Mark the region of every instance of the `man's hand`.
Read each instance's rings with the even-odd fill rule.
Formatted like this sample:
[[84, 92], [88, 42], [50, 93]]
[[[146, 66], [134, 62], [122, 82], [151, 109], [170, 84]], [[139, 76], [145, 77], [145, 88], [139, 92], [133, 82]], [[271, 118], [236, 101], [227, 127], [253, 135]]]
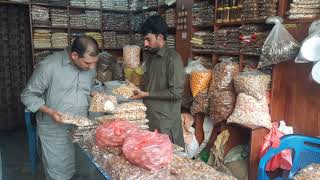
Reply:
[[149, 93], [147, 92], [142, 91], [138, 89], [133, 91], [134, 95], [129, 98], [133, 99], [142, 99], [149, 96]]
[[91, 91], [90, 94], [91, 97], [93, 97], [99, 93], [98, 91]]
[[54, 120], [59, 123], [64, 123], [62, 122], [61, 113], [60, 112], [53, 110], [55, 111], [53, 111], [49, 114], [53, 120]]

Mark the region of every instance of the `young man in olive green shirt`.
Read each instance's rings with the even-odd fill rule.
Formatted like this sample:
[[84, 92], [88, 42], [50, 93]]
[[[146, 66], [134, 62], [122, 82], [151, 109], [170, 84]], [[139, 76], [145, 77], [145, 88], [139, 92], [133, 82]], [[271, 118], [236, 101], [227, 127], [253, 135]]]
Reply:
[[184, 77], [183, 64], [179, 55], [174, 49], [169, 49], [166, 44], [166, 38], [168, 34], [167, 29], [167, 25], [161, 16], [154, 15], [148, 18], [142, 27], [142, 29], [144, 36], [144, 45], [146, 50], [150, 53], [150, 57], [146, 61], [146, 71], [144, 77], [144, 84], [141, 90], [137, 90], [132, 98], [135, 99], [142, 99], [147, 107], [147, 117], [149, 121], [150, 130], [152, 131], [156, 129], [162, 133], [168, 134], [172, 142], [177, 145], [184, 147], [184, 143], [181, 120], [181, 101], [184, 85]]

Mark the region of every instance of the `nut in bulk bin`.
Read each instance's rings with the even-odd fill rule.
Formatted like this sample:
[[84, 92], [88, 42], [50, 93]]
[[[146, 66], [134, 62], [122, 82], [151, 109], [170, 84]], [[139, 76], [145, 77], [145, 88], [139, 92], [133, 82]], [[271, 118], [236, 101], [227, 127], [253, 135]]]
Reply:
[[206, 70], [204, 71], [196, 71], [192, 72], [190, 81], [192, 94], [194, 98], [200, 91], [206, 90], [209, 86], [212, 76], [212, 71], [210, 70]]

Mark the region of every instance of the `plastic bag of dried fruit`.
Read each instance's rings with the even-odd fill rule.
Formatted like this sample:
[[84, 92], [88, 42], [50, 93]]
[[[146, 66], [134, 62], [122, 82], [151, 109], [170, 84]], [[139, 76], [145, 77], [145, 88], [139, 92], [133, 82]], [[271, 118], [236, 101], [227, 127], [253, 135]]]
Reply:
[[260, 60], [258, 66], [258, 68], [275, 64], [285, 61], [287, 61], [295, 58], [299, 51], [300, 47], [299, 43], [292, 36], [286, 29], [282, 24], [283, 20], [281, 17], [270, 17], [272, 18], [268, 18], [266, 22], [270, 24], [275, 24], [275, 25], [264, 43], [263, 47], [262, 48], [262, 53], [260, 56]]
[[245, 93], [254, 97], [260, 100], [265, 97], [271, 77], [257, 70], [253, 71], [243, 72], [234, 78], [234, 86], [237, 93]]
[[139, 46], [135, 45], [125, 45], [123, 49], [123, 57], [125, 66], [129, 68], [133, 68], [133, 69], [139, 66], [140, 64], [140, 56], [141, 48]]
[[234, 62], [230, 59], [226, 59], [215, 65], [213, 72], [212, 79], [209, 89], [209, 95], [213, 95], [213, 92], [217, 90], [221, 91], [224, 90], [232, 90], [233, 88], [233, 79], [239, 72], [239, 64], [235, 62]]
[[210, 70], [205, 70], [203, 71], [193, 71], [191, 74], [190, 85], [191, 83], [191, 89], [193, 97], [195, 97], [200, 92], [208, 89], [209, 85], [211, 81], [212, 75], [212, 71]]
[[173, 156], [173, 147], [168, 135], [164, 134], [161, 134], [157, 132], [143, 131], [135, 131], [128, 136], [124, 141], [122, 149], [124, 154], [128, 161], [135, 165], [142, 167], [148, 170], [158, 170], [170, 164], [172, 160]]
[[190, 109], [191, 114], [194, 115], [198, 113], [200, 113], [207, 114], [208, 112], [209, 103], [209, 99], [207, 91], [202, 91], [198, 93], [199, 94], [195, 96], [193, 100], [192, 105]]
[[115, 96], [109, 96], [104, 93], [95, 93], [91, 99], [89, 111], [94, 112], [101, 112], [112, 113], [115, 111], [117, 104], [117, 100]]
[[117, 120], [113, 120], [115, 121], [110, 121], [106, 122], [98, 127], [96, 130], [96, 142], [97, 144], [100, 148], [112, 146], [121, 146], [123, 143], [125, 138], [131, 133], [138, 130], [137, 126], [133, 123], [127, 122], [129, 121]]
[[228, 118], [227, 123], [235, 123], [244, 125], [255, 126], [264, 127], [269, 129], [272, 127], [271, 118], [269, 112], [266, 96], [260, 100], [257, 100], [257, 99], [251, 96], [244, 93], [240, 93], [237, 98], [236, 105], [234, 110], [231, 116]]
[[216, 124], [223, 121], [226, 121], [228, 118], [232, 113], [234, 109], [236, 101], [236, 95], [234, 91], [232, 90], [228, 90], [226, 91], [215, 91], [213, 94], [213, 95], [210, 100], [210, 106], [209, 104], [210, 110], [210, 117], [213, 121], [215, 125]]

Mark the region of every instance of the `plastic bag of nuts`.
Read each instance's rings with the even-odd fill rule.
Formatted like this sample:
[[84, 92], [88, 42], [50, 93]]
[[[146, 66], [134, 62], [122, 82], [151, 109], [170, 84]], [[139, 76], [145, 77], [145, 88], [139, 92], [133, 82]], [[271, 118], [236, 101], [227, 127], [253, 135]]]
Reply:
[[128, 113], [128, 112], [117, 114], [109, 115], [105, 115], [97, 118], [97, 120], [101, 121], [102, 122], [107, 121], [113, 119], [122, 119], [130, 121], [144, 119], [146, 118], [146, 113], [143, 111], [139, 112], [132, 112]]
[[257, 70], [253, 70], [255, 71], [243, 72], [239, 74], [239, 75], [234, 78], [234, 86], [237, 93], [245, 93], [254, 97], [260, 100], [265, 97], [265, 94], [268, 88], [268, 87], [270, 80], [270, 76], [263, 73]]
[[226, 91], [214, 91], [213, 95], [210, 99], [210, 118], [213, 120], [214, 124], [227, 120], [228, 118], [232, 113], [234, 109], [236, 101], [236, 95], [234, 91], [232, 90], [228, 90]]
[[117, 101], [115, 96], [109, 96], [103, 93], [97, 93], [92, 97], [91, 101], [89, 111], [94, 112], [103, 112], [112, 113], [116, 110], [117, 102]]
[[69, 113], [61, 113], [61, 116], [62, 122], [68, 124], [72, 124], [80, 127], [81, 126], [88, 126], [92, 125], [92, 124], [91, 120], [85, 117], [73, 115]]
[[235, 123], [244, 125], [255, 126], [264, 127], [269, 129], [272, 127], [271, 118], [269, 112], [267, 101], [266, 97], [260, 100], [258, 100], [255, 98], [251, 96], [244, 93], [240, 93], [237, 98], [235, 109], [231, 116], [228, 118], [227, 123]]
[[147, 109], [143, 102], [125, 102], [127, 103], [123, 103], [119, 104], [115, 110], [115, 113], [119, 114], [123, 113], [140, 112], [145, 112]]
[[212, 76], [212, 71], [210, 70], [206, 70], [204, 71], [196, 71], [192, 72], [190, 81], [192, 94], [194, 98], [200, 92], [207, 89], [209, 86]]
[[234, 62], [233, 61], [229, 59], [230, 60], [225, 60], [217, 64], [216, 65], [214, 69], [211, 83], [209, 89], [209, 95], [213, 95], [213, 92], [217, 90], [221, 91], [226, 90], [233, 90], [233, 79], [239, 72], [239, 67], [238, 63]]
[[126, 98], [129, 98], [134, 95], [133, 91], [137, 89], [136, 88], [125, 85], [122, 85], [122, 86], [115, 88], [112, 92], [116, 95], [122, 96]]
[[203, 91], [199, 92], [199, 94], [195, 96], [190, 109], [192, 115], [194, 115], [198, 113], [200, 113], [207, 114], [208, 112], [209, 103], [209, 99], [207, 91]]
[[128, 46], [124, 46], [123, 50], [123, 54], [124, 62], [125, 66], [129, 68], [133, 68], [133, 69], [139, 66], [140, 64], [140, 54], [141, 48], [139, 46], [135, 45], [126, 45]]

